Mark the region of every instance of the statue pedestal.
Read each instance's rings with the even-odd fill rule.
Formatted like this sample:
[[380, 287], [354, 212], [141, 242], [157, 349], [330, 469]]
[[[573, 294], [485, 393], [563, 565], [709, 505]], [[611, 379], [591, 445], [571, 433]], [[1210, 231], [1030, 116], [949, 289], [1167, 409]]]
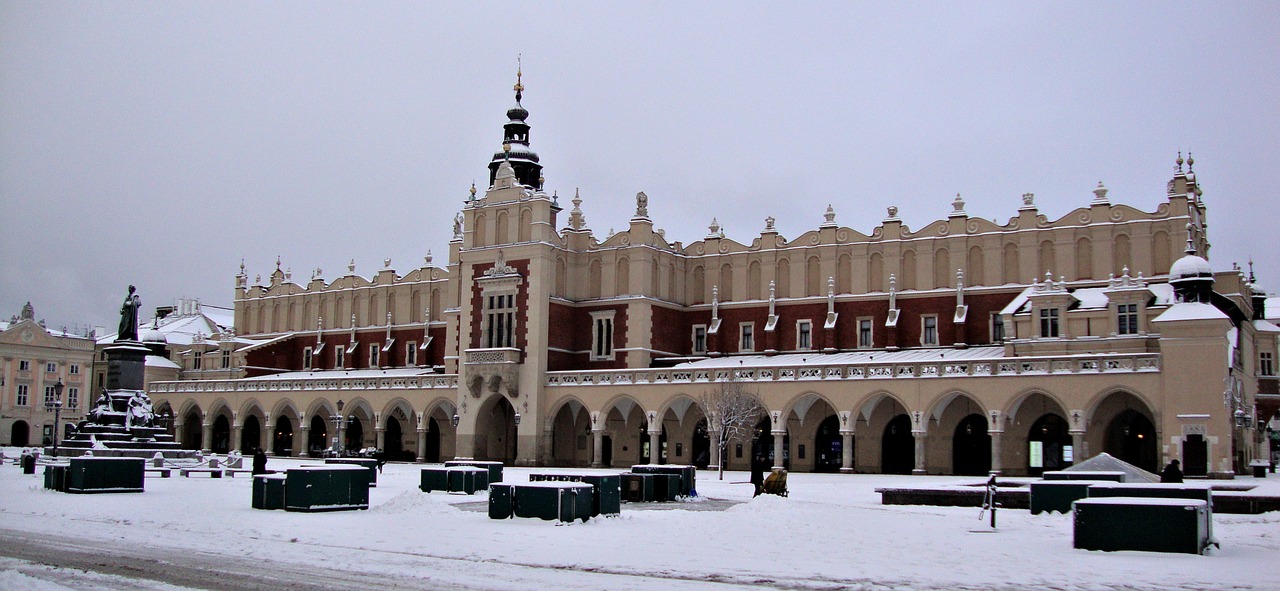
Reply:
[[108, 368], [106, 388], [108, 391], [123, 390], [142, 390], [144, 386], [145, 358], [151, 352], [148, 348], [135, 341], [119, 341], [105, 349], [108, 361]]

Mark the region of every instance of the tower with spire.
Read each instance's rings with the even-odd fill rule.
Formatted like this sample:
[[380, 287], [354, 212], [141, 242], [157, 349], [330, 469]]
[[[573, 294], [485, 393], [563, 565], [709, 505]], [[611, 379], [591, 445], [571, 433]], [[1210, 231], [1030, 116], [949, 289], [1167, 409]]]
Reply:
[[516, 101], [515, 105], [507, 111], [508, 122], [504, 126], [504, 135], [502, 148], [494, 154], [488, 168], [490, 172], [489, 186], [493, 186], [499, 168], [504, 161], [510, 163], [520, 184], [533, 189], [540, 189], [542, 184], [539, 157], [529, 146], [529, 126], [526, 120], [529, 114], [521, 103], [524, 88], [522, 82], [522, 68], [518, 66], [516, 83], [513, 88]]

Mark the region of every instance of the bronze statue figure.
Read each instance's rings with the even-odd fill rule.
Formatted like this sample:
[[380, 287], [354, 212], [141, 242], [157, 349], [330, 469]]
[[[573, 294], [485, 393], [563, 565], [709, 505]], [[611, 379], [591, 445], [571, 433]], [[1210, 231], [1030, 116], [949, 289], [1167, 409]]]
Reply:
[[121, 316], [118, 333], [116, 341], [138, 341], [138, 314], [141, 304], [140, 297], [135, 293], [136, 289], [134, 285], [130, 285], [128, 289], [128, 293], [122, 305], [120, 312]]

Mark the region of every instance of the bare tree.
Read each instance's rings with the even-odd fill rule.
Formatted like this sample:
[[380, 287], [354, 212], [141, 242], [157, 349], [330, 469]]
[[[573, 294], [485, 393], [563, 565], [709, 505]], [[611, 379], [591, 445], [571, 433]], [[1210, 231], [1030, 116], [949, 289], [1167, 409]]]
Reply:
[[758, 394], [749, 390], [740, 382], [731, 380], [718, 384], [716, 388], [702, 394], [700, 402], [707, 415], [708, 434], [712, 439], [712, 444], [718, 451], [719, 477], [722, 481], [728, 445], [731, 440], [744, 439], [751, 433], [766, 410]]

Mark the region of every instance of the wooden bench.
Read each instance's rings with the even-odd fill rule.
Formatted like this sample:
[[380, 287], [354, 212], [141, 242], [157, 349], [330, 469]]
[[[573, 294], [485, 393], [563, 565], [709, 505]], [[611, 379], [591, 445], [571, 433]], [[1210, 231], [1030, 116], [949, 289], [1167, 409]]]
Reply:
[[210, 478], [221, 478], [223, 473], [223, 469], [205, 468], [185, 468], [180, 470], [180, 475], [183, 477], [189, 477], [193, 473], [203, 473], [208, 474]]
[[167, 468], [147, 468], [143, 471], [148, 474], [155, 474], [163, 478], [169, 478], [171, 475], [171, 469]]

